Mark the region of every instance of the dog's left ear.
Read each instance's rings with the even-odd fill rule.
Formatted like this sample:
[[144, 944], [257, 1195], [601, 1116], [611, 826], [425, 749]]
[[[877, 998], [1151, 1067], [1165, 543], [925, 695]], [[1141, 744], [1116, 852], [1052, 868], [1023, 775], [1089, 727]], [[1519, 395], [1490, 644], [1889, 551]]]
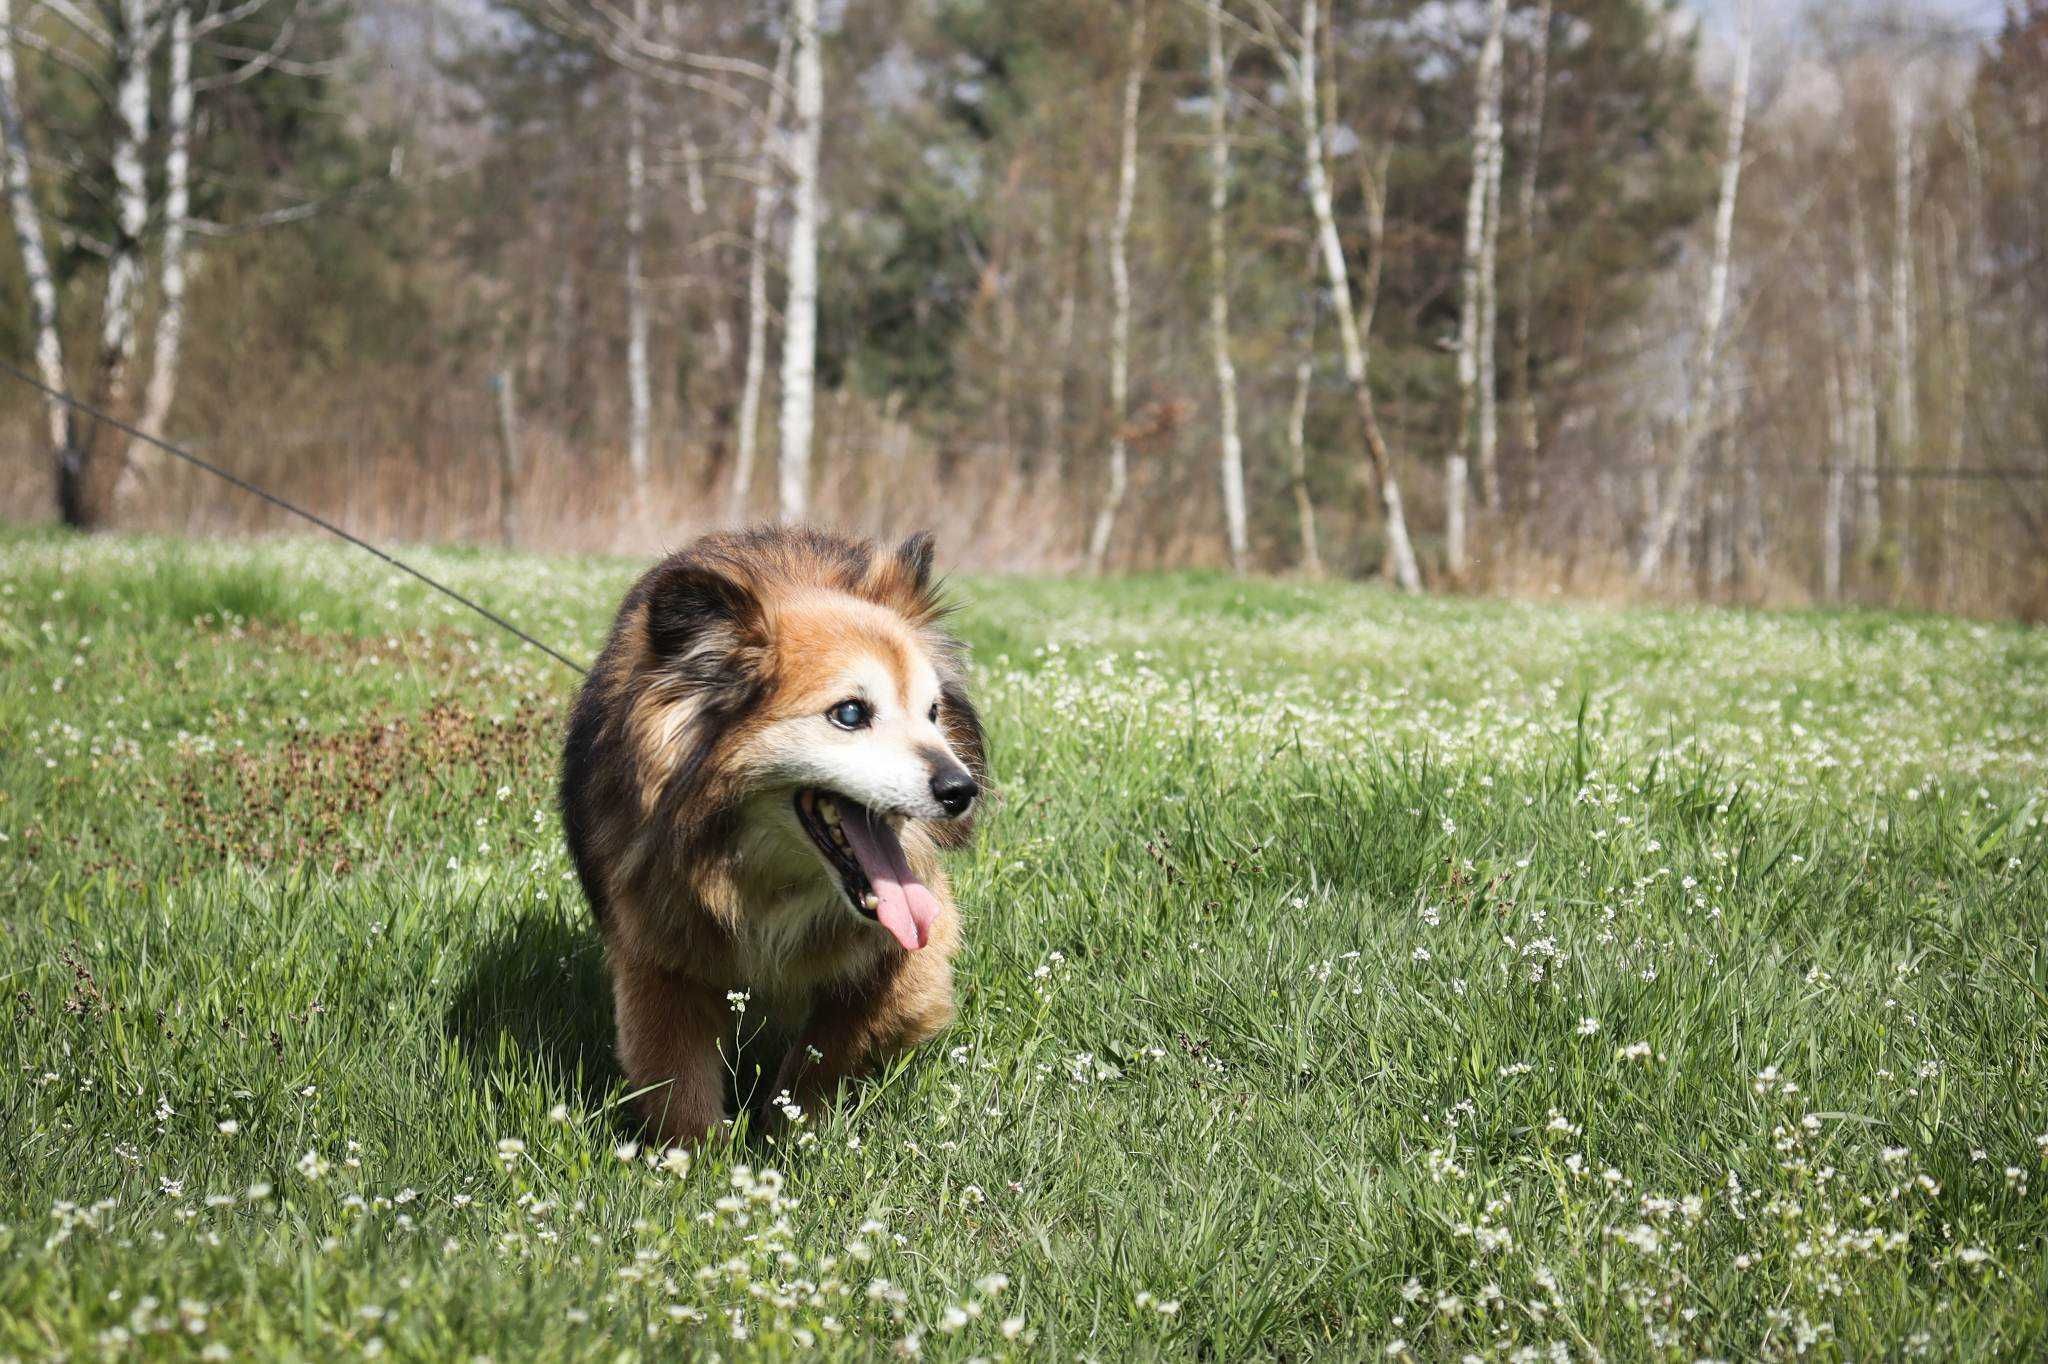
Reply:
[[928, 530], [918, 530], [905, 539], [895, 552], [895, 559], [900, 571], [904, 574], [912, 591], [923, 595], [929, 588], [935, 550], [935, 536]]
[[877, 558], [868, 569], [862, 594], [901, 613], [918, 625], [932, 624], [943, 614], [933, 585], [934, 537], [929, 531], [918, 531], [906, 538], [896, 549]]

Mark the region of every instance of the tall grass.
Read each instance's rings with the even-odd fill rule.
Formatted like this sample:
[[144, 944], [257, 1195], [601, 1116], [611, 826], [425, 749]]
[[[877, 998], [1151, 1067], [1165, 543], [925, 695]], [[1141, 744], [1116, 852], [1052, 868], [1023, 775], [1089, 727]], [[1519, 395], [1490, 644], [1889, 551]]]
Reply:
[[[977, 847], [952, 866], [967, 925], [958, 1026], [780, 1146], [737, 1135], [685, 1165], [641, 1148], [621, 1110], [600, 959], [554, 827], [550, 770], [571, 678], [386, 570], [325, 547], [18, 536], [0, 543], [0, 967], [14, 1016], [0, 1044], [0, 1349], [24, 1356], [781, 1357], [1446, 1358], [2032, 1356], [2048, 1345], [2048, 950], [2041, 942], [2048, 635], [1928, 617], [1629, 612], [1399, 599], [1371, 590], [1178, 575], [1100, 583], [981, 578], [961, 587], [1001, 796]], [[437, 553], [432, 566], [570, 652], [592, 653], [632, 563]]]

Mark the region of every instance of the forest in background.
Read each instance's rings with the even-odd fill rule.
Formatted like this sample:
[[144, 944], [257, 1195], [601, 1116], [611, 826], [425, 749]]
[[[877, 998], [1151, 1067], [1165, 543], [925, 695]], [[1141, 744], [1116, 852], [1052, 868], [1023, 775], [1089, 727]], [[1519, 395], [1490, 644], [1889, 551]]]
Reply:
[[[1724, 33], [1659, 0], [854, 0], [722, 5], [637, 0], [0, 0], [0, 103], [10, 236], [0, 247], [0, 356], [371, 536], [643, 552], [732, 521], [802, 515], [869, 532], [935, 526], [951, 562], [980, 568], [1125, 569], [1191, 565], [1388, 578], [1405, 586], [1758, 602], [1858, 601], [2037, 616], [2048, 595], [2048, 0], [2016, 0], [1980, 33], [1909, 1], [1745, 4]], [[277, 514], [10, 384], [0, 395], [0, 504], [8, 517], [213, 533], [277, 528]]]

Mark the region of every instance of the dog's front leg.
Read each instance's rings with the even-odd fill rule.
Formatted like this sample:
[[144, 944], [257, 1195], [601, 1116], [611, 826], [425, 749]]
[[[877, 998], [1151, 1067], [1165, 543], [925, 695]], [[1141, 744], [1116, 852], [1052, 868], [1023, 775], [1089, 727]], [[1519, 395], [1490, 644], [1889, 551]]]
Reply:
[[768, 1127], [774, 1131], [784, 1120], [776, 1106], [785, 1094], [805, 1113], [817, 1112], [832, 1101], [843, 1082], [864, 1075], [893, 1056], [932, 1037], [950, 1022], [954, 1014], [950, 965], [942, 953], [920, 954], [900, 960], [879, 979], [846, 991], [820, 995], [797, 1040], [783, 1060], [769, 1094]]
[[664, 1142], [695, 1145], [724, 1119], [724, 1091], [720, 1041], [729, 1019], [728, 1007], [703, 982], [623, 954], [610, 954], [620, 1062], [632, 1091], [646, 1090], [635, 1102], [651, 1129]]

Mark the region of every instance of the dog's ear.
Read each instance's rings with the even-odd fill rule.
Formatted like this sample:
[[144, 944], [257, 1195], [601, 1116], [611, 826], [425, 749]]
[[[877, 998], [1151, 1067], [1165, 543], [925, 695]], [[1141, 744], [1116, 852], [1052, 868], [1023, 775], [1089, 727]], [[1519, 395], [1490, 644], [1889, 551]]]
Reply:
[[737, 656], [760, 643], [764, 619], [761, 601], [740, 575], [711, 560], [696, 556], [679, 556], [662, 565], [650, 578], [647, 599], [646, 630], [649, 650], [658, 660], [699, 665], [713, 671], [729, 668]]
[[920, 595], [928, 592], [935, 551], [935, 536], [928, 530], [919, 530], [907, 537], [897, 549], [894, 556], [899, 569], [911, 591]]
[[917, 625], [933, 625], [946, 613], [933, 580], [934, 538], [929, 531], [918, 531], [907, 538], [893, 551], [876, 558], [868, 568], [863, 586], [858, 591], [870, 600], [894, 609]]

